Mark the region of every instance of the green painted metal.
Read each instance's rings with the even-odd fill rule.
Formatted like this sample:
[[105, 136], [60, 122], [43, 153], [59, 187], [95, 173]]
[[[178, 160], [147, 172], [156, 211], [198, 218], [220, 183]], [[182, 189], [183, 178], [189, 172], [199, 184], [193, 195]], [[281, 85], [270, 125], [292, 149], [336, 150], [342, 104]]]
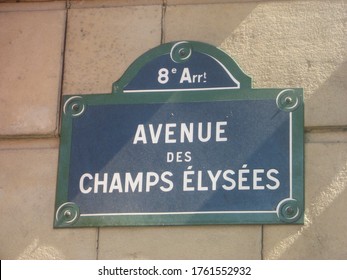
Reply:
[[[240, 88], [231, 90], [212, 90], [187, 92], [183, 90], [179, 91], [126, 93], [122, 92], [124, 88], [147, 63], [160, 56], [170, 53], [177, 42], [168, 43], [157, 47], [145, 53], [132, 63], [121, 78], [112, 85], [112, 93], [108, 94], [70, 95], [63, 96], [63, 100], [58, 172], [54, 221], [54, 228], [68, 227], [123, 226], [175, 225], [227, 224], [302, 224], [304, 220], [304, 114], [303, 88], [278, 88], [252, 89], [251, 78], [244, 73], [233, 59], [220, 49], [202, 42], [184, 42], [180, 49], [187, 51], [191, 48], [194, 52], [200, 52], [214, 57], [228, 69], [240, 83]], [[279, 109], [292, 114], [292, 122], [296, 124], [292, 129], [292, 149], [293, 159], [292, 172], [293, 198], [283, 201], [276, 213], [256, 214], [251, 213], [229, 214], [188, 214], [125, 216], [81, 216], [78, 205], [68, 201], [68, 183], [70, 164], [72, 126], [73, 119], [81, 116], [88, 107], [101, 105], [124, 104], [180, 103], [185, 102], [228, 101], [230, 100], [275, 100]], [[180, 55], [177, 50], [172, 59], [180, 60]]]
[[[120, 80], [116, 81], [112, 86], [112, 93], [123, 93], [123, 89], [137, 74], [144, 66], [155, 58], [165, 55], [170, 54], [172, 50], [175, 54], [175, 49], [180, 46], [175, 42], [164, 44], [156, 48], [150, 50], [141, 56], [133, 62], [123, 75]], [[187, 44], [196, 52], [207, 54], [209, 54], [219, 61], [233, 74], [236, 79], [240, 81], [241, 89], [251, 89], [251, 78], [244, 73], [233, 59], [223, 51], [211, 45], [199, 42], [193, 42], [182, 42], [183, 46], [185, 49]]]

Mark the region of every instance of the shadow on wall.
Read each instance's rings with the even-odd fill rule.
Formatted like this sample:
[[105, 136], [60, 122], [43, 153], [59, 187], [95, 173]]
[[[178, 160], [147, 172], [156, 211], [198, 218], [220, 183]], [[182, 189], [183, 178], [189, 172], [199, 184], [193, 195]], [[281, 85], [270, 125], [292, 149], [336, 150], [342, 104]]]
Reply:
[[[304, 87], [305, 101], [309, 101], [315, 95], [322, 93], [318, 90], [328, 79], [342, 81], [342, 75], [334, 72], [341, 67], [346, 68], [347, 51], [346, 47], [347, 37], [344, 26], [345, 5], [341, 2], [321, 2], [314, 4], [308, 2], [260, 3], [219, 46], [237, 60], [246, 73], [252, 73], [254, 87]], [[336, 84], [334, 88], [341, 86]]]
[[[305, 222], [304, 226], [300, 227], [296, 232], [283, 239], [278, 243], [269, 251], [267, 255], [267, 259], [279, 259], [283, 258], [285, 254], [288, 250], [292, 248], [299, 239], [301, 237], [310, 230], [319, 219], [322, 214], [338, 199], [345, 190], [347, 185], [347, 160], [336, 174], [329, 185], [325, 187], [325, 189], [320, 192], [309, 205], [306, 206], [305, 213]], [[339, 256], [330, 256], [335, 259]]]
[[[346, 47], [347, 35], [344, 26], [345, 5], [341, 2], [329, 2], [314, 3], [306, 2], [291, 3], [287, 2], [259, 4], [219, 46], [238, 61], [245, 72], [253, 75], [254, 88], [263, 87], [303, 87], [305, 96], [305, 126], [345, 126], [347, 122], [347, 112], [345, 108], [347, 102], [345, 73], [347, 72], [347, 51]], [[347, 183], [347, 166], [346, 155], [343, 162], [340, 161], [335, 175], [322, 191], [317, 193], [313, 199], [306, 206], [305, 225], [276, 244], [265, 256], [269, 259], [279, 259], [284, 258], [287, 252], [304, 234], [315, 235], [316, 229], [312, 229], [324, 212], [333, 205], [346, 189]], [[323, 174], [314, 174], [319, 166], [317, 162], [308, 176], [314, 176], [326, 180]], [[308, 184], [306, 179], [306, 191], [313, 193], [316, 186]], [[336, 251], [343, 253], [339, 247]], [[333, 258], [338, 256], [327, 256]], [[316, 242], [320, 243], [317, 237]]]
[[[335, 126], [346, 126], [347, 122], [347, 112], [346, 108], [347, 100], [347, 96], [346, 92], [347, 86], [347, 81], [346, 77], [347, 69], [347, 55], [345, 55], [341, 64], [337, 64], [335, 70], [331, 72], [329, 77], [313, 91], [311, 95], [307, 99], [309, 112], [306, 116], [306, 120], [310, 123], [310, 126], [328, 126], [332, 124]], [[319, 123], [316, 121], [319, 120]]]
[[[244, 5], [240, 3], [228, 4], [187, 5], [167, 6], [165, 15], [164, 30], [164, 42], [188, 40], [193, 41], [200, 41], [217, 46], [225, 41], [226, 36], [233, 30], [233, 34], [241, 27], [247, 25], [247, 19], [251, 18], [253, 13], [257, 11], [258, 3], [251, 3], [249, 2]], [[238, 34], [238, 40], [243, 41], [247, 41], [247, 34]], [[182, 19], [182, 22], [178, 22], [178, 19]]]

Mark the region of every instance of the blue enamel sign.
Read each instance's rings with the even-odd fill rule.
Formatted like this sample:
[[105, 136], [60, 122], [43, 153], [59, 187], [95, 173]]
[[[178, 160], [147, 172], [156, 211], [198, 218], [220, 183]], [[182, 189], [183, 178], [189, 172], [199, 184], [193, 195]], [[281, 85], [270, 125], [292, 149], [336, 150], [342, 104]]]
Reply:
[[251, 89], [251, 79], [244, 74], [233, 60], [219, 49], [202, 43], [186, 41], [166, 44], [149, 51], [132, 64], [121, 79], [113, 84], [112, 94], [67, 96], [64, 100], [55, 219], [55, 227], [147, 225], [232, 224], [303, 223], [303, 106], [302, 89]]

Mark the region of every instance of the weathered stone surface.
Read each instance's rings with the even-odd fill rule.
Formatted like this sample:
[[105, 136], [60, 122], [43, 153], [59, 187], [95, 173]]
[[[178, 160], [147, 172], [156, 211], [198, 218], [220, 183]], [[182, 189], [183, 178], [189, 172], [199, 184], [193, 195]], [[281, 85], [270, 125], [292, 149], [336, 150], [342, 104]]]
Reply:
[[10, 12], [0, 14], [0, 75], [1, 79], [0, 86], [0, 135], [41, 135], [54, 134], [57, 129], [57, 120], [62, 68], [62, 55], [65, 25], [65, 10], [50, 10], [46, 11]]
[[347, 215], [346, 211], [347, 187], [347, 144], [345, 140], [345, 143], [309, 143], [306, 145], [305, 196], [306, 202], [305, 225], [301, 226], [264, 226], [264, 257], [268, 259], [347, 259], [347, 238], [345, 233], [347, 230]]
[[96, 251], [97, 229], [71, 229], [65, 230], [53, 229], [53, 223], [58, 157], [58, 140], [20, 140], [16, 141], [0, 141], [0, 148], [0, 224], [2, 225], [0, 233], [0, 259], [96, 259]]
[[238, 27], [253, 10], [257, 7], [257, 3], [248, 3], [244, 4], [222, 4], [190, 5], [181, 5], [167, 6], [165, 16], [164, 36], [166, 42], [185, 40], [190, 40], [206, 42], [219, 47], [231, 33], [234, 30]]
[[102, 9], [73, 9], [69, 10], [68, 19], [68, 26], [64, 81], [64, 94], [111, 93], [112, 83], [119, 79], [124, 72], [135, 59], [146, 51], [160, 44], [161, 32], [160, 22], [161, 20], [161, 6], [130, 6], [128, 7], [122, 7]]
[[130, 6], [134, 6], [153, 5], [161, 5], [163, 2], [163, 0], [97, 0], [81, 1], [75, 0], [77, 1], [71, 0], [73, 1], [70, 1], [71, 8], [102, 8], [113, 7]]
[[168, 6], [166, 10], [165, 29], [165, 40], [199, 40], [219, 46], [234, 58], [245, 72], [253, 77], [253, 84], [254, 88], [299, 87], [304, 88], [306, 108], [305, 115], [305, 126], [341, 126], [347, 124], [347, 111], [344, 106], [347, 102], [347, 83], [344, 77], [347, 71], [346, 54], [347, 33], [344, 23], [347, 8], [343, 1], [270, 1], [266, 2], [239, 3], [206, 5], [188, 5]]
[[[66, 1], [57, 1], [53, 0], [49, 1], [44, 0], [28, 1], [22, 1], [18, 2], [17, 0], [13, 0], [5, 1], [0, 0], [1, 5], [0, 6], [0, 12], [22, 11], [38, 11], [57, 10], [61, 10], [65, 8], [66, 6]], [[17, 3], [12, 3], [15, 2]]]
[[237, 226], [194, 226], [166, 227], [152, 227], [128, 228], [100, 229], [99, 246], [99, 258], [102, 259], [202, 259], [260, 259], [261, 241], [261, 226]]

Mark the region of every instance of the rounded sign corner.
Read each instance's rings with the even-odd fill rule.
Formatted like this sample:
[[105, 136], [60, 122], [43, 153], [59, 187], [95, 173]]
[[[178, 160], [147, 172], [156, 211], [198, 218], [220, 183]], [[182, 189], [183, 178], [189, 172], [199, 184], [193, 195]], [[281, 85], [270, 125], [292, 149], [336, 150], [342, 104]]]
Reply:
[[112, 93], [155, 92], [189, 91], [204, 90], [223, 90], [227, 89], [234, 90], [251, 88], [251, 78], [244, 73], [232, 57], [217, 47], [205, 43], [194, 41], [185, 41], [183, 40], [160, 45], [148, 51], [134, 61], [126, 71], [122, 77], [112, 85]]

